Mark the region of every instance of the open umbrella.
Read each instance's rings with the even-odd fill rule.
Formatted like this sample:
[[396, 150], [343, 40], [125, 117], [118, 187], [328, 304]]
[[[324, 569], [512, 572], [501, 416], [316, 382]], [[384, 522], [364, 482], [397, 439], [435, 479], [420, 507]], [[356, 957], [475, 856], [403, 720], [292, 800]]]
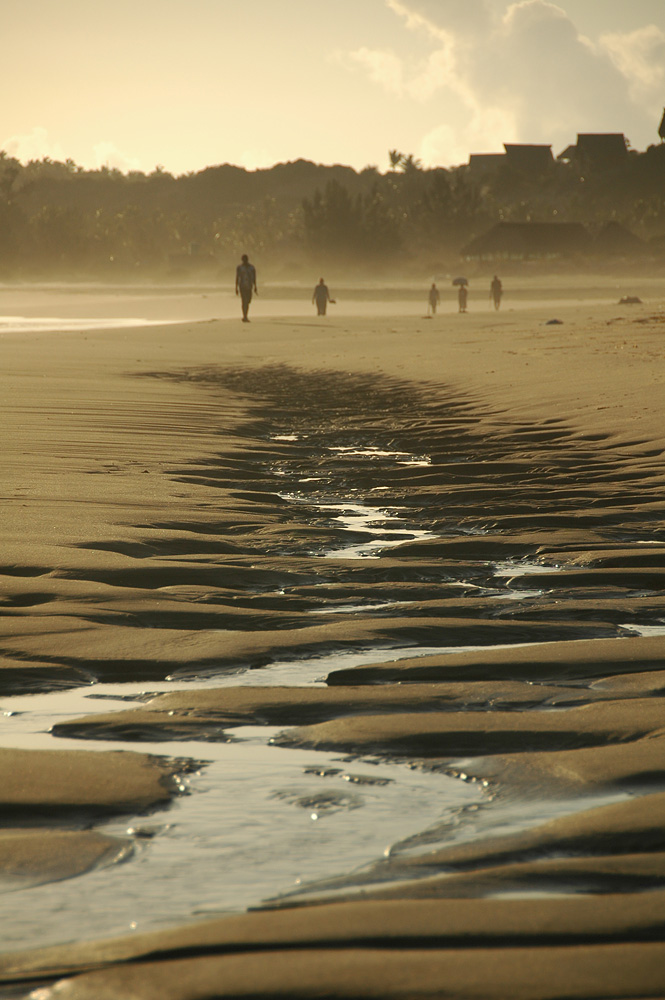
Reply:
[[468, 285], [468, 280], [464, 277], [457, 277], [452, 281], [452, 285], [455, 286]]

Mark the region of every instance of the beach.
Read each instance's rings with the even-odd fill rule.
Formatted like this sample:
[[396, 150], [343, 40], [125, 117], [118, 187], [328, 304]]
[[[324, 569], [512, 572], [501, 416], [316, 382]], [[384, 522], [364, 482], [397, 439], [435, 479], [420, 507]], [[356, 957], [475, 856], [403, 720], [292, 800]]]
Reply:
[[308, 289], [266, 287], [243, 325], [232, 288], [0, 288], [0, 401], [3, 423], [0, 595], [0, 754], [5, 820], [0, 826], [0, 996], [85, 1000], [242, 996], [437, 997], [657, 997], [665, 995], [664, 715], [665, 701], [665, 428], [665, 279], [556, 274], [505, 279], [502, 309], [489, 308], [489, 277], [472, 278], [468, 313], [458, 314], [455, 290], [447, 284], [439, 313], [427, 315], [426, 287], [340, 289], [326, 317], [316, 317]]

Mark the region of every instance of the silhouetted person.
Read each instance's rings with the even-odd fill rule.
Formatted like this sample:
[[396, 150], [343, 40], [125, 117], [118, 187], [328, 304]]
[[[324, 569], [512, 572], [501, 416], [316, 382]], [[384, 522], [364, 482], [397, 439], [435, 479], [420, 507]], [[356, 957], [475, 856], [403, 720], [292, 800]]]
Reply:
[[663, 116], [660, 124], [658, 133], [660, 138], [665, 141], [665, 110], [664, 108]]
[[461, 313], [465, 313], [466, 311], [468, 292], [466, 285], [460, 284], [458, 291], [458, 311]]
[[319, 282], [315, 287], [311, 301], [317, 305], [317, 315], [326, 315], [327, 303], [335, 301], [330, 298], [329, 291], [322, 276]]
[[437, 305], [439, 304], [440, 300], [440, 294], [434, 282], [431, 287], [428, 294], [428, 299], [429, 305], [431, 309], [432, 315], [436, 314]]
[[493, 301], [495, 310], [499, 310], [502, 296], [502, 284], [499, 278], [495, 275], [491, 283], [490, 290], [490, 299]]
[[242, 306], [243, 322], [248, 322], [248, 312], [252, 297], [253, 292], [258, 293], [256, 281], [256, 270], [254, 266], [250, 264], [247, 255], [243, 254], [241, 259], [241, 263], [236, 270], [236, 274], [235, 291], [236, 295], [240, 294]]

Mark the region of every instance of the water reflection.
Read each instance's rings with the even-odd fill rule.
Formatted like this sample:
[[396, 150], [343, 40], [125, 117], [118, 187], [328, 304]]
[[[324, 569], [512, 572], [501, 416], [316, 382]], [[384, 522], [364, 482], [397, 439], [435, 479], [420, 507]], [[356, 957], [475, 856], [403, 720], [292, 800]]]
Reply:
[[[479, 800], [480, 791], [448, 776], [373, 760], [354, 764], [350, 772], [340, 755], [278, 748], [268, 742], [277, 729], [247, 727], [234, 731], [233, 742], [224, 744], [188, 743], [188, 752], [208, 762], [200, 772], [188, 778], [189, 795], [174, 801], [167, 812], [149, 817], [128, 817], [100, 826], [105, 833], [134, 834], [137, 850], [131, 863], [89, 873], [76, 879], [0, 896], [4, 949], [125, 933], [131, 929], [146, 930], [205, 915], [237, 911], [335, 874], [342, 875], [383, 855], [395, 843]], [[182, 751], [182, 744], [151, 744], [151, 752], [171, 756]], [[145, 745], [122, 744], [127, 749], [146, 750]], [[82, 906], [84, 899], [94, 899], [94, 906]]]

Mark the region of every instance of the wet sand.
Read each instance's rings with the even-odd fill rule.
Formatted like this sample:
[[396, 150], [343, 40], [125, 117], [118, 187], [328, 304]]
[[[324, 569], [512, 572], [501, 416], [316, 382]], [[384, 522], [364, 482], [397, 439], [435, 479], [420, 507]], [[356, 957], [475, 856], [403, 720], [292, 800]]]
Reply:
[[[209, 315], [199, 294], [189, 322], [92, 331], [5, 333], [0, 339], [3, 426], [0, 709], [14, 697], [112, 683], [173, 681], [174, 690], [59, 722], [50, 749], [11, 749], [11, 716], [5, 718], [0, 876], [9, 888], [74, 877], [96, 865], [132, 864], [135, 840], [96, 830], [101, 815], [167, 814], [188, 770], [201, 766], [200, 743], [230, 740], [241, 726], [278, 727], [273, 746], [333, 751], [345, 759], [397, 761], [477, 785], [484, 803], [399, 845], [385, 858], [274, 899], [254, 913], [109, 940], [62, 944], [0, 953], [0, 985], [44, 998], [267, 996], [653, 997], [665, 995], [663, 818], [665, 651], [664, 351], [665, 291], [654, 283], [644, 305], [620, 306], [614, 282], [573, 283], [568, 296], [552, 277], [550, 301], [493, 311], [479, 295], [467, 314], [371, 316], [368, 306], [324, 318], [255, 315], [250, 325]], [[331, 671], [315, 686], [229, 684], [229, 673], [335, 652], [373, 652], [361, 665]], [[154, 756], [150, 747], [168, 741], [183, 747], [178, 757]], [[62, 738], [80, 741], [81, 750], [58, 750]], [[102, 295], [94, 307], [100, 317], [110, 308]], [[544, 805], [540, 820], [528, 811], [536, 800]], [[119, 747], [92, 751], [98, 739]]]

